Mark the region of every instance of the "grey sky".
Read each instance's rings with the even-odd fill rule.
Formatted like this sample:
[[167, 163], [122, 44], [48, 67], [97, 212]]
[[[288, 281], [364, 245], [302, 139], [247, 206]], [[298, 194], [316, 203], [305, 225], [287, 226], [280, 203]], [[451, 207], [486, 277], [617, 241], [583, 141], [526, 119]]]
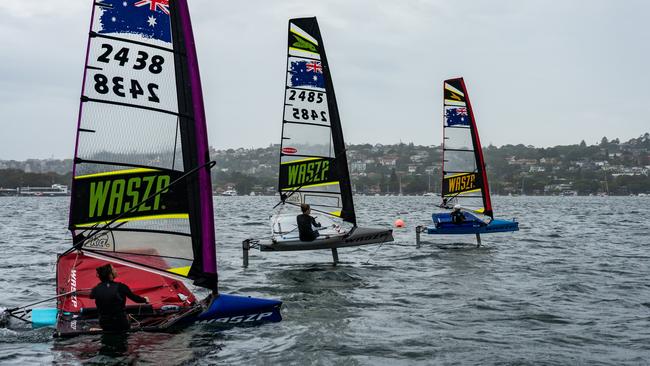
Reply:
[[[287, 20], [292, 17], [318, 16], [333, 77], [347, 143], [393, 143], [401, 141], [428, 145], [441, 143], [442, 80], [462, 75], [467, 83], [483, 144], [525, 143], [540, 146], [598, 141], [602, 136], [630, 139], [650, 130], [650, 74], [647, 69], [650, 58], [650, 1], [556, 1], [488, 0], [484, 1], [416, 0], [280, 0], [238, 1], [189, 0], [203, 82], [210, 144], [216, 148], [257, 147], [279, 142], [281, 125], [286, 59]], [[0, 6], [0, 159], [55, 158], [72, 157], [83, 65], [92, 0], [3, 0]]]

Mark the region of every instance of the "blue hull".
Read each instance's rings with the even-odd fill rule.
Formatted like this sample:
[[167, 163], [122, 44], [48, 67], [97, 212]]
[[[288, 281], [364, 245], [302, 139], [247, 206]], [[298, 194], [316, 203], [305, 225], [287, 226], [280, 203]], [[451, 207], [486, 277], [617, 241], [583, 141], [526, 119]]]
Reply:
[[462, 224], [456, 224], [452, 222], [450, 213], [434, 213], [432, 217], [434, 225], [426, 227], [424, 231], [428, 234], [479, 234], [501, 232], [519, 231], [518, 222], [511, 220], [495, 219], [488, 223], [485, 222], [468, 212], [463, 212], [466, 219]]
[[280, 309], [282, 302], [278, 300], [274, 300], [224, 294], [220, 294], [218, 298], [211, 303], [207, 310], [197, 315], [196, 317], [188, 319], [188, 323], [197, 323], [204, 324], [208, 323], [240, 325], [251, 324], [256, 324], [264, 322], [280, 322], [282, 319]]

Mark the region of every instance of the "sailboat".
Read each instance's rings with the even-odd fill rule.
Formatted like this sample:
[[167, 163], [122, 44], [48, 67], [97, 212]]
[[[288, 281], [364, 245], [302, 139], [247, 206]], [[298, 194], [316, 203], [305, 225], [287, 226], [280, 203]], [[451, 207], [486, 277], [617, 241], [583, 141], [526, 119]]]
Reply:
[[439, 207], [446, 209], [459, 205], [465, 218], [463, 222], [458, 224], [453, 222], [450, 212], [440, 212], [432, 214], [433, 224], [426, 226], [416, 226], [416, 242], [420, 243], [420, 233], [433, 234], [475, 234], [479, 246], [481, 242], [480, 234], [499, 232], [518, 231], [518, 222], [511, 220], [495, 219], [492, 207], [488, 181], [483, 154], [473, 111], [463, 78], [456, 78], [444, 80], [443, 153], [441, 203]]
[[[271, 238], [267, 240], [248, 239], [243, 242], [244, 265], [248, 265], [248, 251], [250, 247], [257, 247], [262, 251], [286, 251], [331, 249], [334, 262], [338, 262], [337, 248], [355, 246], [393, 241], [391, 229], [358, 227], [357, 223], [343, 135], [330, 69], [316, 17], [290, 19], [288, 29], [288, 45], [284, 109], [281, 140], [278, 189], [280, 194], [279, 210], [270, 218]], [[296, 220], [301, 203], [311, 205], [312, 215], [321, 225], [318, 238], [308, 242], [300, 240]]]
[[[144, 305], [126, 301], [132, 331], [160, 331], [196, 323], [247, 324], [281, 321], [280, 301], [218, 293], [214, 222], [210, 170], [215, 165], [210, 160], [200, 77], [187, 0], [141, 1], [104, 0], [94, 1], [87, 50], [78, 120], [69, 221], [74, 246], [58, 256], [56, 268], [56, 309], [37, 309], [27, 306], [8, 310], [11, 316], [26, 321], [29, 315], [35, 325], [55, 325], [55, 335], [62, 337], [101, 332], [94, 300], [90, 299], [90, 291], [98, 282], [95, 273], [97, 267], [109, 263], [116, 269], [119, 281], [125, 283], [138, 295], [149, 297], [149, 303]], [[185, 285], [188, 281], [212, 292], [202, 301]]]

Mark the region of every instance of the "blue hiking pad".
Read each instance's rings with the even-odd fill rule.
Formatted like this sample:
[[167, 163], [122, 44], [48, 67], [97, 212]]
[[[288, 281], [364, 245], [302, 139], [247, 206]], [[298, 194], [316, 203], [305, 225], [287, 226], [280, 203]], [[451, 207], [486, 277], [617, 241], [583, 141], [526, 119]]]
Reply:
[[512, 220], [494, 219], [488, 223], [483, 221], [469, 212], [463, 212], [466, 220], [460, 224], [456, 224], [452, 222], [450, 213], [432, 213], [433, 225], [427, 226], [425, 232], [428, 234], [478, 234], [500, 232], [510, 232], [519, 230], [518, 222]]

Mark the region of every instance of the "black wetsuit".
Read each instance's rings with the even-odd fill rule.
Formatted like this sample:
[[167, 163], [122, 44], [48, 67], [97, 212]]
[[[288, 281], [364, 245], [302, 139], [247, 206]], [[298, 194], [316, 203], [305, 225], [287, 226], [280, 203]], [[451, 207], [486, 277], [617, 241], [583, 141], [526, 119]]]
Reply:
[[463, 213], [459, 210], [455, 211], [452, 211], [451, 215], [451, 219], [452, 223], [457, 224], [462, 224], [466, 219]]
[[120, 332], [128, 330], [130, 326], [125, 310], [126, 297], [137, 303], [146, 303], [146, 299], [134, 294], [126, 284], [110, 281], [108, 282], [102, 282], [92, 289], [90, 298], [95, 300], [96, 305], [99, 315], [99, 321], [101, 328], [105, 331], [116, 332]]
[[319, 235], [318, 231], [312, 230], [312, 225], [316, 227], [322, 226], [316, 222], [314, 218], [307, 214], [301, 214], [296, 217], [299, 233], [299, 237], [301, 241], [312, 241], [316, 239]]

